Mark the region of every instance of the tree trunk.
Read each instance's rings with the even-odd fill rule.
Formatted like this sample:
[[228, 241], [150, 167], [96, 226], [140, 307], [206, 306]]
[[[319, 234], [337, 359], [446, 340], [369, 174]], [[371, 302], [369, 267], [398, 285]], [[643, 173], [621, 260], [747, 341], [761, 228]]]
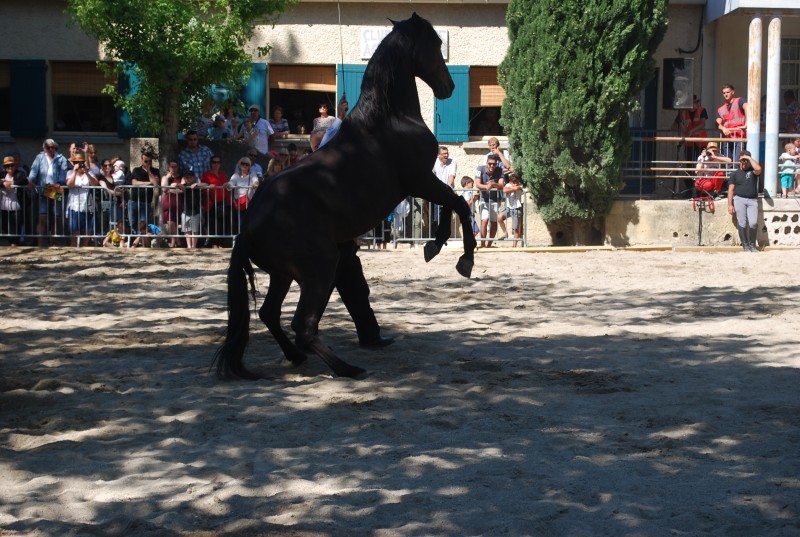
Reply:
[[163, 117], [164, 118], [163, 127], [159, 137], [159, 151], [161, 170], [165, 172], [168, 170], [168, 164], [170, 159], [177, 159], [178, 153], [178, 138], [177, 140], [179, 122], [178, 119], [178, 94], [176, 89], [169, 87], [166, 91], [164, 102]]

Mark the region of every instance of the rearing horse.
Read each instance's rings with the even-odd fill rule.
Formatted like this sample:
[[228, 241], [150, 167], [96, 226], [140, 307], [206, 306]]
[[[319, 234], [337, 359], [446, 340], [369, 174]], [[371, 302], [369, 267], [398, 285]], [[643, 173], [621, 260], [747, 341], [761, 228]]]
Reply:
[[[424, 246], [426, 262], [435, 256], [449, 237], [451, 211], [458, 213], [463, 231], [464, 252], [455, 267], [462, 276], [470, 277], [476, 244], [470, 225], [470, 210], [465, 201], [431, 172], [439, 144], [422, 119], [415, 79], [419, 77], [431, 87], [436, 98], [447, 99], [455, 88], [440, 52], [441, 40], [429, 22], [414, 14], [408, 20], [393, 23], [393, 29], [377, 48], [365, 71], [360, 98], [335, 137], [321, 149], [263, 183], [253, 197], [233, 248], [228, 273], [228, 302], [229, 318], [225, 342], [215, 356], [218, 377], [227, 378], [259, 378], [244, 367], [243, 358], [249, 335], [248, 277], [254, 298], [253, 263], [270, 275], [269, 287], [259, 314], [287, 358], [296, 366], [306, 359], [305, 350], [318, 354], [337, 376], [359, 377], [365, 370], [343, 362], [319, 338], [318, 325], [332, 292], [339, 256], [339, 245], [370, 230], [408, 196], [424, 198], [445, 208], [435, 239]], [[281, 307], [293, 280], [299, 283], [300, 296], [291, 326], [297, 336], [293, 343], [280, 326]]]

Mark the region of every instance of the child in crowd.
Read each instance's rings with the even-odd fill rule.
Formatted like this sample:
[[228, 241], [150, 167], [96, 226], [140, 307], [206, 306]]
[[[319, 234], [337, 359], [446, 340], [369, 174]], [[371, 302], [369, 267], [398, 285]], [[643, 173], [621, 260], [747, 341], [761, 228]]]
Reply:
[[517, 247], [518, 243], [522, 236], [522, 203], [523, 187], [517, 173], [511, 172], [508, 176], [508, 181], [503, 188], [506, 200], [506, 207], [504, 213], [498, 218], [504, 221], [510, 217], [512, 224], [512, 231], [514, 238], [513, 247]]
[[125, 247], [124, 226], [124, 221], [117, 221], [115, 228], [109, 231], [105, 238], [103, 242], [103, 247]]
[[474, 188], [474, 179], [469, 176], [463, 176], [460, 182], [463, 189], [467, 189], [462, 194], [462, 196], [466, 201], [470, 209], [470, 221], [473, 233], [475, 237], [480, 231], [475, 219], [474, 203], [479, 199], [479, 193]]
[[179, 190], [183, 193], [183, 200], [182, 227], [186, 240], [187, 248], [196, 248], [198, 243], [197, 235], [201, 233], [202, 217], [202, 188], [208, 188], [209, 184], [199, 183], [193, 171], [188, 170], [184, 172], [182, 182], [179, 186]]
[[799, 172], [800, 168], [795, 167], [800, 159], [800, 155], [796, 154], [796, 149], [794, 143], [787, 143], [784, 148], [785, 152], [779, 156], [779, 172], [783, 198], [788, 198], [788, 192], [794, 188], [793, 184], [796, 176]]
[[[147, 224], [146, 220], [141, 220], [138, 225], [139, 234], [136, 237], [131, 244], [131, 247], [136, 247], [140, 246], [147, 247], [151, 247], [153, 244], [154, 237], [161, 235], [161, 229], [157, 226], [153, 224]], [[155, 239], [157, 244], [158, 244], [157, 239]]]

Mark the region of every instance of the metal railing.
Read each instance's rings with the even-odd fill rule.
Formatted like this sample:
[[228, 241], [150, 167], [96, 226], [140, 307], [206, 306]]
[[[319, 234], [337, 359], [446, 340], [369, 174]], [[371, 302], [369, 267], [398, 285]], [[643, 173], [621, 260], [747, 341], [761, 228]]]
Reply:
[[[440, 224], [441, 207], [420, 198], [408, 197], [399, 204], [392, 213], [370, 232], [360, 237], [361, 242], [373, 246], [391, 243], [395, 248], [402, 243], [414, 245], [426, 242], [433, 239]], [[475, 188], [470, 189], [456, 188], [455, 193], [472, 200], [471, 208], [472, 220], [471, 226], [478, 241], [490, 241], [500, 245], [514, 247], [527, 247], [527, 234], [526, 207], [527, 190], [523, 190], [520, 208], [512, 212], [508, 207], [505, 196], [501, 196], [497, 206], [498, 220], [502, 220], [502, 225], [498, 222], [496, 235], [490, 235], [491, 225], [487, 226], [487, 232], [485, 236], [481, 234], [481, 218], [478, 198], [482, 191]], [[454, 213], [451, 217], [451, 232], [449, 241], [459, 242], [463, 240], [462, 228], [458, 218]], [[518, 222], [517, 234], [513, 224]], [[505, 225], [505, 234], [502, 233]]]
[[[738, 156], [748, 139], [711, 137], [701, 138], [687, 138], [681, 137], [670, 131], [638, 131], [634, 134], [631, 154], [623, 169], [622, 179], [625, 186], [618, 197], [623, 198], [650, 199], [679, 199], [692, 198], [698, 195], [694, 185], [696, 179], [710, 177], [709, 173], [721, 170], [727, 174], [738, 167]], [[713, 141], [719, 145], [720, 153], [732, 159], [731, 164], [718, 164], [699, 172], [696, 168], [703, 148], [707, 143]], [[795, 134], [779, 134], [779, 155], [783, 152], [782, 143], [800, 136]], [[764, 150], [761, 150], [761, 160], [763, 165]]]
[[[102, 186], [90, 186], [70, 189], [55, 184], [44, 187], [13, 187], [14, 197], [3, 192], [0, 204], [16, 198], [18, 204], [5, 206], [10, 210], [0, 210], [0, 236], [16, 244], [93, 246], [117, 245], [112, 229], [122, 238], [118, 246], [230, 246], [239, 229], [242, 214], [245, 209], [239, 199], [246, 194], [252, 195], [252, 187], [225, 187], [202, 184], [202, 188], [180, 190], [174, 187], [134, 186], [118, 185], [112, 192]], [[361, 237], [362, 242], [373, 245], [427, 242], [434, 237], [439, 223], [440, 207], [417, 198], [407, 198], [371, 232]], [[506, 235], [504, 245], [512, 245], [515, 240], [513, 225], [515, 215], [505, 207], [505, 199], [503, 195], [497, 211], [505, 215]], [[526, 246], [525, 197], [523, 192], [522, 206], [516, 215], [522, 229], [516, 246]], [[457, 217], [452, 215], [450, 241], [462, 241], [462, 229]], [[457, 193], [472, 198], [478, 189], [456, 189]], [[478, 204], [475, 200], [473, 207], [475, 226], [480, 229], [480, 216], [477, 212]], [[497, 237], [483, 237], [477, 232], [477, 240], [498, 240]]]

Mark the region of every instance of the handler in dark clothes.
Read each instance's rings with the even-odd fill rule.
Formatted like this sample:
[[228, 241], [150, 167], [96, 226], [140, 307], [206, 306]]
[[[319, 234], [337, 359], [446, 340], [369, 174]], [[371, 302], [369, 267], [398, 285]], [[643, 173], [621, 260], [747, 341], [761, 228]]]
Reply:
[[[353, 320], [356, 327], [360, 346], [370, 348], [379, 348], [384, 347], [394, 342], [393, 338], [380, 336], [380, 327], [369, 302], [370, 289], [364, 275], [362, 266], [357, 254], [359, 248], [355, 241], [351, 240], [339, 244], [340, 257], [337, 269], [334, 285]], [[349, 107], [343, 96], [337, 107], [338, 124], [329, 128], [323, 141], [319, 147], [328, 142], [338, 131], [338, 126], [346, 114]]]
[[733, 171], [729, 177], [728, 202], [728, 210], [730, 215], [736, 215], [740, 240], [745, 252], [757, 252], [758, 210], [758, 179], [762, 169], [759, 163], [751, 158], [750, 151], [742, 150], [740, 154], [740, 169]]

